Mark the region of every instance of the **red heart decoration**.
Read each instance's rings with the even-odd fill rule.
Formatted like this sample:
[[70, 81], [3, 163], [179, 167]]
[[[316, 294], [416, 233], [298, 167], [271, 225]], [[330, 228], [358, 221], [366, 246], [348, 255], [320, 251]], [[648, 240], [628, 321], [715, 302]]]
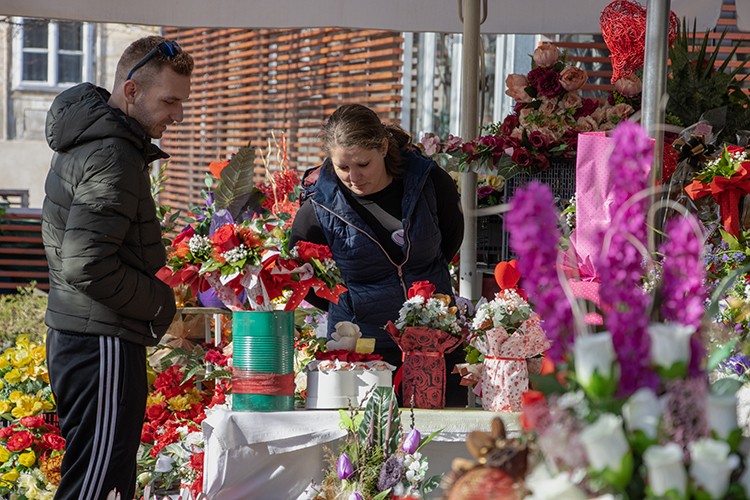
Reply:
[[[644, 59], [646, 24], [646, 8], [631, 0], [615, 0], [605, 7], [600, 16], [600, 26], [604, 40], [611, 53], [613, 72], [611, 80], [612, 83], [642, 67], [644, 63]], [[670, 22], [668, 44], [672, 44], [676, 37], [679, 24], [675, 12], [670, 12]]]
[[517, 260], [514, 259], [507, 262], [501, 262], [497, 264], [494, 270], [494, 276], [498, 285], [502, 290], [514, 288], [516, 287], [520, 279], [521, 275], [517, 268]]

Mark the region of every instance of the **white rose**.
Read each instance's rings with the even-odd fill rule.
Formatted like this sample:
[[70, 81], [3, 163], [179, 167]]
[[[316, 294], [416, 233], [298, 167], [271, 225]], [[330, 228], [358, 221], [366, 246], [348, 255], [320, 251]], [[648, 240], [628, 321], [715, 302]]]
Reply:
[[652, 363], [661, 368], [666, 370], [672, 367], [676, 363], [683, 362], [687, 367], [690, 357], [690, 338], [695, 331], [695, 327], [673, 323], [671, 324], [656, 323], [648, 326], [648, 331], [651, 341], [651, 346], [650, 351]]
[[600, 333], [578, 337], [575, 341], [573, 350], [576, 378], [588, 393], [595, 372], [604, 378], [616, 378], [615, 360], [616, 358], [611, 335], [608, 331]]
[[696, 484], [710, 494], [712, 498], [723, 498], [728, 487], [731, 473], [739, 464], [739, 457], [733, 454], [729, 456], [730, 448], [727, 443], [710, 439], [701, 439], [688, 445], [691, 458], [690, 475]]
[[673, 489], [677, 491], [681, 498], [685, 496], [687, 484], [687, 475], [683, 463], [683, 452], [681, 447], [675, 443], [669, 443], [664, 446], [651, 446], [643, 453], [643, 459], [647, 469], [648, 483], [654, 495], [659, 496], [665, 495], [667, 491]]
[[726, 395], [709, 395], [706, 411], [709, 428], [721, 439], [726, 439], [734, 430], [738, 428], [737, 415], [737, 411], [736, 394], [728, 394]]
[[596, 472], [608, 469], [614, 472], [620, 472], [624, 456], [629, 452], [630, 448], [624, 433], [622, 425], [622, 418], [613, 414], [602, 414], [595, 422], [587, 427], [581, 432], [580, 437], [586, 451], [589, 463]]
[[650, 438], [655, 438], [658, 424], [661, 416], [661, 406], [657, 397], [652, 390], [645, 388], [641, 388], [630, 397], [623, 406], [622, 411], [627, 430], [631, 432], [637, 430], [641, 430]]

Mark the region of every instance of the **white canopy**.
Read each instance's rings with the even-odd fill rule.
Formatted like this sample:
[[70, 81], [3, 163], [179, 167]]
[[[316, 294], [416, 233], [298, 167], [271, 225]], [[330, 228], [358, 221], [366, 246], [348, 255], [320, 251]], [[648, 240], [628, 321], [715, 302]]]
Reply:
[[[344, 27], [401, 31], [463, 32], [463, 26], [458, 14], [458, 0], [272, 0], [107, 0], [1, 0], [0, 15], [155, 25], [159, 26], [265, 28]], [[481, 26], [481, 33], [593, 33], [599, 31], [599, 14], [610, 0], [489, 0], [487, 20]], [[714, 27], [721, 11], [722, 0], [672, 0], [672, 8], [680, 18], [697, 19], [700, 30]], [[736, 0], [739, 29], [750, 29], [750, 0]]]

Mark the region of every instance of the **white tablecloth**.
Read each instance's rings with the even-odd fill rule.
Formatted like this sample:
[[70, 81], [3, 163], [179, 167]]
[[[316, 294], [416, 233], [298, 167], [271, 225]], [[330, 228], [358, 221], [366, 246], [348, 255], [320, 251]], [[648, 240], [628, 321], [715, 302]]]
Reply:
[[[313, 480], [320, 482], [328, 465], [323, 457], [326, 445], [336, 455], [339, 440], [347, 434], [339, 426], [340, 421], [338, 410], [304, 410], [268, 413], [256, 412], [235, 412], [219, 409], [208, 416], [202, 424], [205, 441], [204, 491], [211, 499], [232, 500], [258, 499], [269, 500], [287, 500], [307, 497], [305, 490]], [[470, 457], [465, 445], [466, 434], [473, 430], [489, 431], [492, 418], [498, 415], [502, 417], [509, 432], [519, 430], [518, 414], [501, 414], [477, 410], [450, 409], [444, 410], [419, 410], [414, 410], [416, 428], [425, 436], [438, 429], [444, 429], [424, 449], [424, 453], [429, 459], [429, 475], [446, 473], [454, 457]], [[409, 428], [409, 409], [401, 412], [402, 428]]]

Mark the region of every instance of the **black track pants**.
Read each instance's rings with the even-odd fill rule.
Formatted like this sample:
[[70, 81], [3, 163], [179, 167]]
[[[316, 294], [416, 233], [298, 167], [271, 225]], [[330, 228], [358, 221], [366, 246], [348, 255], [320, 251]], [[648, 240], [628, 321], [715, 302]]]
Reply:
[[146, 356], [144, 346], [123, 341], [116, 337], [83, 335], [49, 329], [47, 337], [47, 360], [51, 384], [58, 407], [58, 416], [62, 435], [66, 440], [66, 450], [62, 464], [62, 479], [55, 500], [96, 500], [105, 498], [115, 487], [123, 500], [133, 499], [135, 493], [136, 459], [144, 417], [147, 393]]

